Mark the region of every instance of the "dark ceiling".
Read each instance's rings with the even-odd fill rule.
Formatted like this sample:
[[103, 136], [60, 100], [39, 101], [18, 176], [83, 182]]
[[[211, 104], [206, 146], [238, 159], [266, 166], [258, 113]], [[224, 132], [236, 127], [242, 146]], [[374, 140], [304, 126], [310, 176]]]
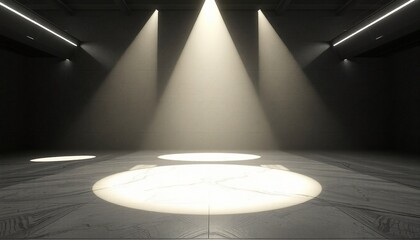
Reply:
[[26, 56], [31, 57], [53, 57], [52, 55], [44, 51], [35, 48], [28, 45], [7, 37], [0, 35], [0, 48], [9, 50], [10, 51]]
[[416, 31], [408, 34], [400, 38], [398, 38], [383, 45], [381, 45], [373, 49], [358, 55], [358, 57], [385, 57], [394, 53], [415, 47], [420, 46], [420, 30]]
[[[51, 11], [60, 10], [68, 14], [75, 14], [79, 11], [104, 10], [121, 10], [127, 13], [131, 11], [150, 9], [192, 9], [199, 8], [202, 4], [203, 0], [17, 0], [22, 4], [31, 9], [37, 11]], [[225, 9], [256, 9], [275, 10], [280, 13], [287, 11], [316, 11], [325, 10], [333, 12], [338, 15], [345, 14], [352, 11], [375, 11], [395, 0], [216, 0], [220, 8]]]
[[[331, 16], [335, 16], [339, 17], [343, 15], [352, 19], [352, 24], [356, 25], [377, 12], [391, 4], [397, 3], [402, 0], [216, 0], [219, 8], [225, 10], [253, 10], [260, 9], [273, 11], [279, 15], [300, 11], [313, 12], [322, 12]], [[128, 15], [136, 11], [157, 9], [162, 10], [186, 10], [199, 9], [205, 0], [15, 0], [20, 4], [29, 9], [48, 19], [48, 13], [57, 12], [70, 17], [82, 12], [97, 11], [120, 11], [124, 14]], [[405, 48], [419, 45], [419, 34], [412, 34], [407, 36], [400, 41], [395, 40], [394, 42], [372, 51], [360, 56], [371, 57], [381, 57], [402, 49], [400, 46], [404, 44]], [[1, 48], [10, 45], [10, 41], [5, 41], [3, 39]], [[28, 55], [37, 55], [35, 51]], [[348, 30], [352, 27], [348, 25]]]

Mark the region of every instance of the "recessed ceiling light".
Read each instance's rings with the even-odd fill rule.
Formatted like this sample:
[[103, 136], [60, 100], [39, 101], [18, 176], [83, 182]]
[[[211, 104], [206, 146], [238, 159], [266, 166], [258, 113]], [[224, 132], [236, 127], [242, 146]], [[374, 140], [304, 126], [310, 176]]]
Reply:
[[34, 38], [30, 36], [25, 36], [29, 39], [34, 40]]
[[27, 16], [10, 7], [5, 4], [1, 2], [0, 1], [0, 6], [1, 6], [17, 15], [34, 24], [47, 31], [65, 41], [72, 45], [77, 47], [78, 45], [72, 41], [66, 38], [52, 30], [45, 26], [41, 24]]
[[394, 9], [382, 16], [365, 26], [361, 28], [353, 33], [344, 38], [333, 44], [333, 46], [336, 46], [353, 37], [354, 36], [367, 29], [391, 15], [405, 7], [417, 0], [410, 0], [408, 1]]
[[376, 37], [376, 40], [378, 40], [384, 37], [383, 36], [383, 35]]

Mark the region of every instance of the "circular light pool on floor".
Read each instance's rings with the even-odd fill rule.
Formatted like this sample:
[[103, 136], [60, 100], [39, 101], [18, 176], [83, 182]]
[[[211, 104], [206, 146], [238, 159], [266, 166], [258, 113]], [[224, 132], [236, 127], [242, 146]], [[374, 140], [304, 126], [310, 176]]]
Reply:
[[211, 162], [232, 161], [237, 161], [250, 160], [259, 159], [260, 157], [261, 156], [251, 154], [229, 153], [181, 153], [179, 154], [171, 154], [158, 156], [158, 158], [166, 160], [185, 161]]
[[189, 165], [163, 166], [122, 172], [104, 178], [95, 183], [92, 189], [97, 196], [106, 201], [129, 208], [158, 212], [180, 214], [214, 215], [248, 213], [279, 209], [303, 203], [319, 195], [322, 189], [321, 185], [312, 178], [293, 172], [254, 166], [219, 164], [193, 164]]
[[60, 156], [52, 157], [38, 158], [30, 160], [32, 162], [54, 162], [71, 161], [77, 161], [91, 159], [96, 157], [97, 156], [89, 155], [81, 155], [79, 156]]

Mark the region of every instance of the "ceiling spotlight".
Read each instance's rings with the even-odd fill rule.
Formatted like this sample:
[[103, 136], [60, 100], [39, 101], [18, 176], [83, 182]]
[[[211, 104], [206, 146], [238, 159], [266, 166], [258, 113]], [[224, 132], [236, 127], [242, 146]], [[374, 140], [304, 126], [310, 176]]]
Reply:
[[10, 7], [5, 4], [1, 2], [0, 1], [0, 6], [10, 11], [19, 16], [32, 23], [45, 30], [58, 37], [72, 45], [77, 47], [78, 45], [70, 40], [66, 38], [52, 30], [41, 24], [27, 16]]
[[333, 46], [336, 46], [353, 37], [354, 36], [367, 29], [391, 15], [405, 7], [412, 3], [416, 1], [417, 0], [410, 0], [408, 1], [394, 9], [384, 15], [380, 17], [374, 21], [363, 27], [351, 34], [344, 38], [333, 44]]

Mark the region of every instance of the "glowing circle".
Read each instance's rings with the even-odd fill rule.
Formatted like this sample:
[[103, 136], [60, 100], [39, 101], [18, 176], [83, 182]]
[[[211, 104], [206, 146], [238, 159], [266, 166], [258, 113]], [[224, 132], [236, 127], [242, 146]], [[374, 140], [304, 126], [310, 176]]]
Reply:
[[76, 161], [90, 159], [94, 158], [97, 156], [89, 155], [81, 155], [79, 156], [60, 156], [54, 157], [38, 158], [30, 160], [32, 162], [54, 162], [71, 161]]
[[193, 164], [191, 165], [165, 166], [135, 170], [118, 173], [104, 178], [95, 183], [91, 190], [100, 198], [112, 203], [126, 207], [149, 211], [179, 214], [215, 215], [247, 213], [265, 211], [288, 207], [305, 202], [319, 195], [322, 189], [321, 185], [313, 179], [297, 173], [275, 169], [253, 166], [218, 164]]
[[257, 155], [248, 154], [230, 153], [183, 153], [181, 154], [171, 154], [158, 156], [158, 158], [167, 160], [184, 161], [212, 162], [215, 161], [215, 162], [226, 161], [238, 161], [249, 160], [258, 159], [261, 157]]

